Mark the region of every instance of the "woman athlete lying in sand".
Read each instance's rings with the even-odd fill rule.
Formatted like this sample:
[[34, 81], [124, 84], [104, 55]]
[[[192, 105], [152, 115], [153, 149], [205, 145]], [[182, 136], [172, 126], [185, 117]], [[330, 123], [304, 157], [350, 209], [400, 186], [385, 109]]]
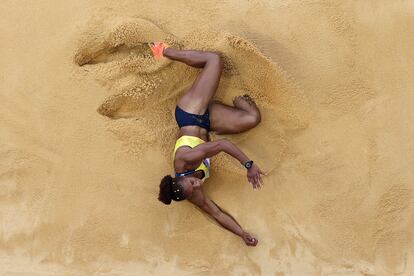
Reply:
[[192, 86], [178, 101], [175, 112], [176, 120], [180, 129], [180, 134], [174, 149], [174, 167], [176, 174], [175, 178], [168, 175], [161, 180], [159, 196], [159, 200], [166, 204], [170, 204], [171, 200], [178, 201], [186, 199], [200, 208], [215, 219], [220, 225], [242, 238], [247, 245], [255, 246], [259, 241], [249, 233], [245, 232], [235, 219], [220, 208], [204, 194], [202, 187], [203, 182], [209, 177], [210, 160], [209, 158], [223, 151], [236, 159], [246, 167], [248, 181], [252, 184], [254, 189], [261, 187], [262, 183], [261, 175], [264, 174], [255, 163], [248, 158], [240, 149], [228, 140], [224, 139], [209, 141], [208, 134], [210, 130], [220, 134], [230, 134], [244, 132], [258, 125], [261, 119], [260, 111], [251, 98], [247, 95], [236, 97], [233, 101], [234, 107], [211, 101], [218, 87], [223, 64], [218, 53], [186, 50], [179, 50], [168, 48], [162, 42], [149, 45], [156, 59], [163, 56], [172, 60], [176, 60], [197, 68], [203, 68]]

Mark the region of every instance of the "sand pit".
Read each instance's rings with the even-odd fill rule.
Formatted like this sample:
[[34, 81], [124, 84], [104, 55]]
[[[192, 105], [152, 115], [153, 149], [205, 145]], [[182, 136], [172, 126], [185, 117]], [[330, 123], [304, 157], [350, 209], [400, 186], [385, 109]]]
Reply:
[[[207, 2], [185, 1], [140, 3], [126, 0], [119, 4], [76, 0], [58, 7], [52, 0], [40, 3], [6, 2], [1, 12], [0, 27], [4, 40], [0, 46], [3, 56], [1, 71], [0, 170], [0, 270], [1, 274], [56, 275], [195, 275], [410, 275], [414, 274], [413, 231], [414, 227], [413, 175], [414, 155], [413, 134], [414, 40], [412, 31], [414, 5], [408, 2], [368, 1], [345, 1], [335, 4], [328, 1], [228, 1]], [[173, 115], [176, 100], [192, 83], [199, 71], [182, 64], [165, 60], [158, 62], [152, 59], [146, 43], [162, 40], [177, 48], [220, 51], [224, 58], [224, 70], [216, 98], [227, 103], [235, 96], [248, 92], [255, 98], [263, 116], [260, 126], [244, 134], [227, 136], [269, 172], [262, 191], [253, 192], [237, 162], [222, 154], [213, 159], [212, 177], [206, 184], [206, 191], [214, 200], [236, 217], [243, 227], [257, 235], [260, 241], [256, 248], [247, 248], [241, 240], [218, 226], [189, 203], [177, 203], [167, 207], [156, 201], [160, 177], [172, 172], [171, 156], [177, 128]], [[222, 137], [213, 133], [213, 140]]]
[[[166, 154], [165, 162], [169, 162], [178, 132], [174, 116], [175, 105], [179, 97], [191, 86], [199, 71], [183, 64], [165, 59], [157, 61], [152, 57], [147, 43], [153, 41], [165, 41], [174, 48], [218, 51], [223, 54], [224, 66], [222, 79], [215, 98], [230, 104], [234, 96], [249, 93], [254, 97], [269, 120], [264, 120], [261, 128], [267, 131], [252, 131], [248, 134], [233, 136], [239, 142], [250, 140], [260, 139], [267, 142], [251, 154], [271, 165], [269, 169], [274, 169], [284, 152], [286, 141], [286, 131], [304, 129], [312, 115], [306, 96], [289, 81], [286, 75], [276, 64], [266, 57], [253, 45], [243, 38], [226, 33], [197, 30], [181, 39], [165, 32], [151, 22], [140, 18], [110, 19], [106, 16], [105, 22], [92, 21], [85, 32], [80, 37], [79, 47], [75, 54], [74, 62], [82, 67], [81, 72], [96, 79], [106, 88], [117, 93], [107, 98], [98, 108], [99, 113], [112, 119], [108, 123], [108, 128], [124, 142], [125, 148], [139, 156], [143, 154], [148, 147], [162, 149]], [[225, 155], [220, 155], [214, 163], [216, 168], [220, 167], [234, 171], [238, 163]], [[108, 33], [95, 31], [108, 29]], [[230, 166], [234, 162], [236, 166]]]

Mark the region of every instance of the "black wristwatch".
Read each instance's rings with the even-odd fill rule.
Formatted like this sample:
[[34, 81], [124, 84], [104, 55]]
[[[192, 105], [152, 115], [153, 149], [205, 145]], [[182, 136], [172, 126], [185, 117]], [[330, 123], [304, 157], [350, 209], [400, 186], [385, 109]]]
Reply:
[[253, 161], [251, 160], [247, 161], [246, 161], [244, 165], [246, 169], [250, 169], [253, 165]]

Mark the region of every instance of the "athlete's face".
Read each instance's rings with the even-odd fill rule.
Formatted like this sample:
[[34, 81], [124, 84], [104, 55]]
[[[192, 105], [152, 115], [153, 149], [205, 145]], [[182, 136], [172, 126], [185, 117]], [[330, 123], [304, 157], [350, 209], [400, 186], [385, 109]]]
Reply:
[[189, 176], [185, 177], [184, 178], [182, 184], [183, 190], [186, 197], [186, 198], [190, 198], [192, 195], [195, 189], [199, 188], [202, 184], [202, 181], [199, 179], [195, 177]]

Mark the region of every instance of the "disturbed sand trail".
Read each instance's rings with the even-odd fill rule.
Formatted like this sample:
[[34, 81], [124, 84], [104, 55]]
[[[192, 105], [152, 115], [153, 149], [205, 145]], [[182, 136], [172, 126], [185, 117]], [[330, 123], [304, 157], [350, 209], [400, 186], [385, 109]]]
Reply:
[[[162, 148], [166, 154], [166, 162], [170, 162], [172, 151], [178, 132], [173, 113], [178, 98], [191, 86], [199, 71], [183, 64], [165, 59], [157, 62], [151, 55], [147, 44], [152, 41], [164, 41], [175, 48], [220, 51], [224, 61], [223, 75], [215, 98], [230, 104], [235, 96], [249, 93], [255, 98], [262, 110], [264, 119], [258, 131], [252, 131], [248, 134], [231, 136], [240, 143], [254, 140], [258, 138], [265, 143], [250, 153], [256, 159], [269, 164], [269, 170], [274, 169], [283, 154], [287, 142], [285, 133], [290, 130], [297, 130], [305, 128], [312, 115], [305, 95], [289, 82], [285, 74], [277, 65], [267, 58], [254, 46], [245, 39], [227, 33], [211, 32], [204, 30], [197, 30], [179, 40], [171, 34], [167, 34], [154, 24], [146, 20], [138, 18], [118, 18], [110, 19], [106, 16], [104, 21], [92, 21], [89, 25], [89, 30], [81, 34], [80, 45], [74, 57], [75, 63], [82, 66], [83, 73], [91, 75], [109, 90], [118, 93], [106, 99], [98, 109], [99, 113], [115, 120], [108, 121], [108, 126], [124, 143], [128, 151], [140, 155], [148, 148]], [[213, 165], [222, 169], [230, 169], [231, 163], [239, 164], [222, 155], [220, 160], [214, 160]], [[223, 165], [223, 158], [228, 160]]]
[[[116, 4], [105, 1], [73, 1], [56, 6], [55, 1], [32, 2], [6, 0], [0, 13], [1, 50], [0, 99], [3, 104], [0, 114], [0, 274], [105, 275], [185, 274], [244, 275], [409, 275], [414, 274], [413, 231], [414, 227], [413, 174], [414, 159], [413, 128], [414, 46], [414, 6], [412, 1], [252, 1], [184, 1], [140, 3], [126, 0]], [[216, 98], [230, 104], [232, 97], [249, 91], [263, 111], [263, 120], [260, 126], [242, 135], [227, 136], [270, 172], [263, 190], [253, 193], [238, 163], [222, 155], [214, 159], [213, 177], [206, 184], [207, 193], [238, 219], [245, 228], [259, 236], [259, 247], [249, 249], [238, 239], [220, 228], [186, 202], [167, 207], [156, 201], [159, 179], [168, 172], [172, 173], [171, 152], [177, 130], [173, 115], [175, 101], [192, 82], [198, 71], [182, 64], [165, 60], [156, 63], [151, 57], [146, 42], [164, 40], [177, 47], [221, 51], [225, 60], [225, 67]]]

